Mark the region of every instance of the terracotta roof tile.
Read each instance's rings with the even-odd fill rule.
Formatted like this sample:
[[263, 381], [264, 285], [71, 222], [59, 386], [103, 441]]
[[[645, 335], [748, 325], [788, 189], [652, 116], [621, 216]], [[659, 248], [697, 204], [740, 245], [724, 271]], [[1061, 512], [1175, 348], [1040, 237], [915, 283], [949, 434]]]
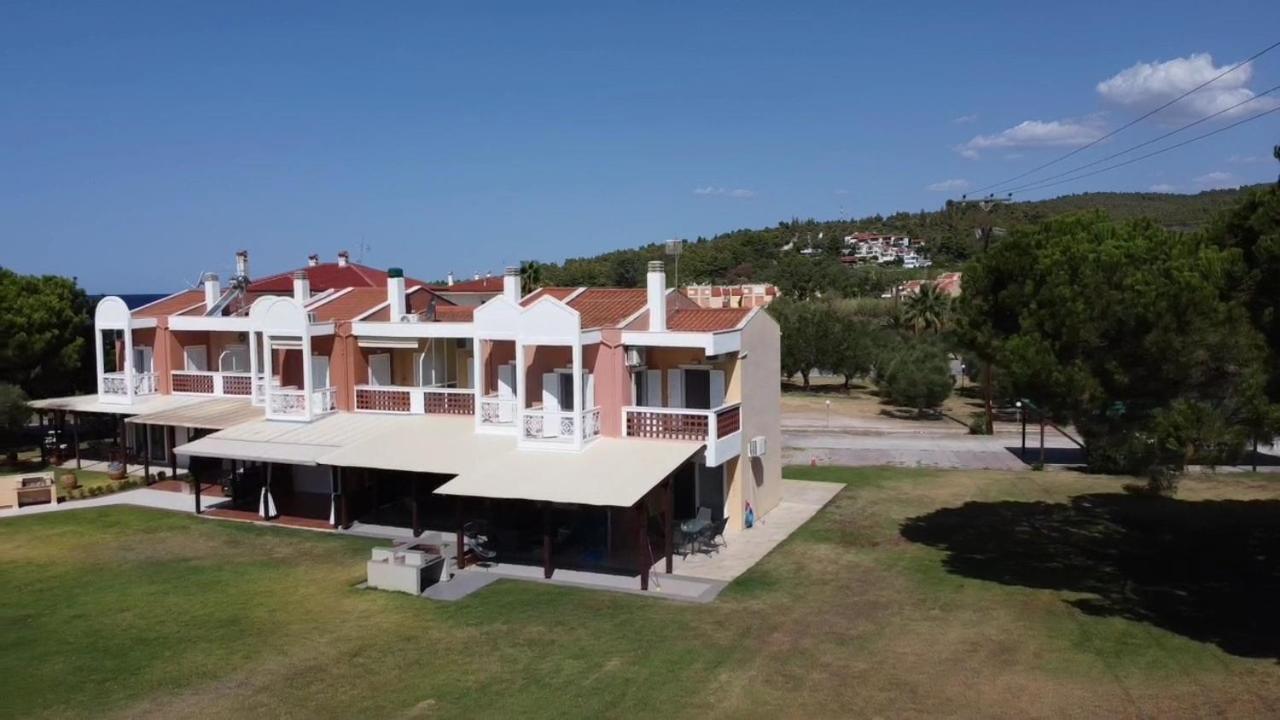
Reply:
[[190, 290], [180, 292], [136, 309], [132, 311], [132, 317], [162, 317], [179, 313], [197, 304], [203, 304], [204, 298], [204, 290]]
[[310, 312], [314, 314], [316, 321], [325, 322], [351, 320], [362, 315], [378, 305], [386, 301], [386, 291], [382, 288], [367, 288], [355, 288], [333, 299], [311, 308]]
[[500, 293], [503, 289], [503, 279], [500, 275], [457, 282], [452, 285], [432, 285], [431, 289], [441, 292], [471, 292], [482, 293], [495, 292]]
[[[379, 288], [385, 290], [387, 275], [386, 271], [350, 262], [344, 266], [336, 263], [322, 263], [297, 269], [307, 272], [312, 292], [320, 292], [331, 289], [354, 288]], [[296, 269], [251, 281], [248, 289], [252, 292], [267, 292], [285, 294], [292, 293], [292, 276]], [[406, 285], [427, 285], [423, 282], [406, 278]]]
[[521, 301], [521, 304], [526, 307], [540, 298], [549, 296], [559, 300], [563, 300], [570, 295], [577, 291], [580, 288], [572, 287], [545, 287], [538, 289], [531, 293]]
[[667, 326], [668, 330], [680, 332], [714, 332], [735, 329], [751, 311], [751, 308], [732, 308], [714, 309], [698, 308], [696, 309], [678, 309], [668, 313]]
[[588, 288], [567, 303], [580, 313], [582, 330], [618, 326], [647, 305], [647, 291], [642, 289]]
[[[412, 287], [406, 293], [406, 312], [410, 314], [422, 315], [428, 308], [432, 300], [436, 300], [437, 319], [444, 321], [459, 321], [455, 320], [444, 320], [441, 311], [447, 311], [443, 314], [455, 319], [462, 315], [455, 312], [449, 315], [448, 311], [458, 309], [451, 302], [438, 296], [433, 292], [423, 287]], [[389, 309], [384, 307], [362, 319], [368, 321], [378, 321], [385, 322], [389, 320]], [[471, 320], [469, 311], [466, 315], [466, 321]]]

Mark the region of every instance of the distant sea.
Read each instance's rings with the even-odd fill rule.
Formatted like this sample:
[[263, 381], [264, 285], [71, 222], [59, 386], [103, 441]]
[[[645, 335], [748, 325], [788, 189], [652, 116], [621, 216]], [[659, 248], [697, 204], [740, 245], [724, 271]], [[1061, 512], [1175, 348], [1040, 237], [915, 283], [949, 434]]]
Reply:
[[[125, 302], [128, 308], [133, 309], [168, 296], [169, 293], [155, 293], [151, 294], [121, 294], [117, 295]], [[89, 297], [91, 307], [100, 300], [107, 295], [93, 295]]]

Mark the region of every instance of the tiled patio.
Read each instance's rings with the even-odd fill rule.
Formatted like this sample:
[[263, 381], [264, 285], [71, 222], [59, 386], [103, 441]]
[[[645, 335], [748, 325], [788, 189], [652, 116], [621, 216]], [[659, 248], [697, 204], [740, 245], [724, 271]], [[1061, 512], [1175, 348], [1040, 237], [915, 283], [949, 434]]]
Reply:
[[[726, 545], [717, 552], [709, 554], [692, 554], [687, 557], [675, 556], [673, 564], [673, 575], [730, 582], [759, 561], [792, 533], [811, 518], [842, 489], [842, 484], [784, 479], [781, 503], [749, 529], [731, 533], [726, 536]], [[660, 561], [653, 566], [654, 573], [665, 570], [665, 561]]]

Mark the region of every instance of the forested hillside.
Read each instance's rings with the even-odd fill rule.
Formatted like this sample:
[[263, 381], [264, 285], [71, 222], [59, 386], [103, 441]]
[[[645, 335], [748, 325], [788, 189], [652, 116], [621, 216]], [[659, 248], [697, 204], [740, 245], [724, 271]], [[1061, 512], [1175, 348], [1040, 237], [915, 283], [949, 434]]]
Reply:
[[[937, 211], [900, 212], [887, 216], [875, 215], [857, 219], [826, 221], [793, 219], [768, 228], [735, 230], [709, 238], [688, 239], [679, 266], [680, 281], [728, 283], [756, 280], [776, 282], [786, 293], [802, 296], [826, 290], [849, 297], [876, 293], [894, 282], [926, 272], [896, 268], [845, 268], [837, 260], [843, 236], [859, 231], [897, 233], [927, 239], [935, 271], [961, 264], [977, 247], [973, 229], [985, 219], [979, 208], [951, 203]], [[1100, 210], [1119, 220], [1150, 216], [1166, 228], [1185, 231], [1198, 229], [1238, 200], [1244, 189], [1206, 191], [1195, 195], [1147, 193], [1087, 193], [1037, 201], [998, 205], [989, 215], [992, 226], [1008, 229], [1072, 212]], [[664, 259], [663, 245], [653, 244], [639, 248], [613, 251], [596, 256], [539, 265], [536, 271], [539, 284], [640, 286], [648, 260]], [[800, 256], [799, 251], [807, 246], [823, 251], [814, 257]], [[781, 250], [792, 243], [791, 251]]]

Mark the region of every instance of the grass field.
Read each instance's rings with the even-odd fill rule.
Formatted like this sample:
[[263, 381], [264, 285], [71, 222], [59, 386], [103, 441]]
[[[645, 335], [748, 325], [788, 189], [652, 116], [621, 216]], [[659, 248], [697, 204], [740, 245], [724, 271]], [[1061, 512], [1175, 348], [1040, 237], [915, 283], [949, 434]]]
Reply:
[[457, 604], [439, 604], [394, 594], [357, 590], [369, 542], [337, 536], [206, 520], [179, 514], [124, 508], [77, 510], [0, 521], [0, 717], [490, 717], [496, 716], [847, 717], [1274, 717], [1280, 705], [1280, 648], [1275, 611], [1280, 483], [1258, 476], [1187, 479], [1177, 500], [1135, 498], [1119, 493], [1120, 480], [1073, 474], [820, 468], [790, 468], [787, 475], [849, 484], [833, 503], [707, 607], [504, 580]]

